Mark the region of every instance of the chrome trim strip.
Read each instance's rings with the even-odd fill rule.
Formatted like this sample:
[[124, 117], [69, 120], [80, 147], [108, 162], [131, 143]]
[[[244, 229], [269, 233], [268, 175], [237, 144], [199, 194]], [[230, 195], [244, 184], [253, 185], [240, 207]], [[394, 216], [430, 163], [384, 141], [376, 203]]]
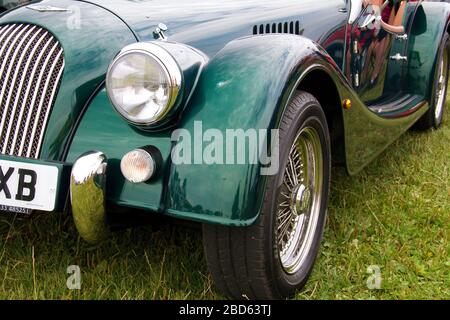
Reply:
[[[63, 60], [61, 69], [59, 71], [53, 87], [52, 92], [50, 96], [50, 101], [54, 101], [53, 100], [57, 92], [58, 86], [57, 84], [59, 83], [61, 77], [64, 70], [65, 65], [65, 61]], [[48, 106], [45, 112], [43, 123], [43, 124], [39, 133], [38, 132], [38, 136], [43, 137], [46, 128], [46, 124], [51, 110], [51, 106]], [[59, 62], [63, 52], [61, 48], [60, 54], [59, 52], [57, 59], [56, 57], [55, 62], [54, 64], [53, 64], [51, 73]], [[43, 139], [39, 139], [38, 145], [37, 146], [37, 150], [38, 154], [36, 154], [36, 158], [37, 157], [39, 156], [39, 152], [43, 141]], [[44, 95], [43, 98], [45, 98]]]
[[[19, 155], [23, 154], [24, 152], [24, 145], [26, 141], [26, 134], [27, 130], [30, 126], [31, 115], [33, 114], [36, 99], [38, 91], [36, 90], [35, 89], [33, 96], [32, 101], [30, 104], [30, 109], [28, 113], [26, 122], [25, 123], [24, 130], [19, 151]], [[50, 52], [47, 56], [41, 70], [39, 70], [39, 75], [35, 87], [39, 89], [39, 85], [44, 72], [45, 72], [45, 67], [53, 52], [56, 48], [58, 45], [58, 43], [55, 43]], [[48, 46], [52, 41], [51, 37], [46, 44], [45, 48], [42, 50], [38, 58], [39, 61], [41, 61], [43, 54], [46, 50]], [[36, 66], [38, 66], [40, 62], [36, 61]], [[34, 76], [30, 79], [34, 79], [35, 75], [32, 75]], [[30, 81], [30, 85], [32, 82], [34, 81]]]
[[[5, 33], [0, 40], [1, 43], [8, 34], [10, 30], [15, 28], [17, 25], [14, 24], [5, 31]], [[22, 25], [19, 25], [6, 39], [4, 42], [5, 44], [9, 42], [11, 38], [14, 34], [19, 28]], [[0, 56], [2, 55], [5, 49], [5, 46], [2, 46], [0, 52]]]
[[[25, 41], [31, 33], [36, 27], [35, 25], [30, 29], [29, 29], [18, 45], [17, 49], [14, 54], [11, 60], [8, 70], [8, 75], [14, 66], [15, 71], [11, 83], [12, 84], [8, 94], [8, 97], [6, 101], [5, 109], [3, 113], [3, 116], [7, 115], [7, 111], [11, 108], [11, 117], [14, 118], [16, 107], [18, 100], [16, 96], [14, 103], [10, 107], [10, 102], [15, 84], [19, 81], [17, 79], [21, 64], [28, 51], [28, 49], [31, 44], [33, 40], [37, 35], [37, 33], [30, 39], [23, 49], [22, 47]], [[10, 119], [6, 133], [2, 142], [3, 146], [2, 153], [5, 153], [8, 144], [10, 132], [12, 124], [12, 119]], [[21, 54], [19, 60], [16, 65], [17, 54], [21, 51]], [[3, 131], [4, 120], [2, 116], [2, 121], [0, 127]], [[21, 83], [23, 82], [24, 78], [22, 73], [21, 78]]]
[[[39, 121], [39, 117], [45, 100], [45, 94], [43, 94], [40, 98], [39, 104], [36, 113], [37, 117], [35, 117], [32, 130], [31, 137], [35, 137], [35, 135], [37, 127]], [[55, 50], [58, 46], [58, 43], [55, 43], [55, 45], [52, 49], [46, 60], [43, 68], [42, 69], [39, 84], [41, 84], [41, 81], [44, 81], [44, 79], [42, 79], [43, 74], [47, 68], [49, 64], [48, 63], [50, 58], [52, 57]], [[51, 75], [59, 60], [63, 52], [61, 48], [57, 56], [54, 60], [51, 66], [49, 71], [49, 75]], [[46, 93], [48, 88], [49, 83], [51, 79], [51, 76], [46, 78], [43, 92]], [[30, 157], [32, 148], [32, 147], [31, 143], [27, 151], [27, 157]]]
[[51, 33], [37, 25], [25, 24], [6, 24], [0, 26], [0, 141], [0, 153], [23, 157], [38, 158], [43, 142], [46, 125], [56, 98], [65, 65], [63, 49], [58, 41]]
[[[0, 57], [2, 56], [5, 51], [6, 48], [9, 44], [8, 50], [5, 54], [5, 56], [2, 62], [1, 61], [0, 74], [0, 79], [2, 74], [3, 75], [5, 67], [9, 60], [8, 58], [9, 54], [10, 51], [13, 46], [13, 44], [18, 36], [17, 32], [21, 29], [17, 28], [9, 35], [4, 44], [4, 45], [1, 46], [0, 51]], [[0, 103], [3, 99], [4, 93], [4, 91], [6, 87], [4, 85], [1, 89], [0, 94]], [[13, 38], [15, 39], [11, 42], [12, 37]], [[7, 77], [5, 77], [5, 82], [7, 79]]]
[[[24, 99], [20, 108], [20, 112], [19, 119], [18, 123], [22, 123], [23, 119], [23, 115], [26, 105], [29, 100], [29, 94], [32, 87], [33, 81], [38, 67], [44, 52], [45, 52], [50, 43], [51, 43], [52, 39], [49, 39], [44, 46], [35, 62], [35, 63], [29, 77], [28, 78], [29, 80], [27, 84], [26, 92], [24, 96]], [[44, 40], [48, 33], [49, 32], [45, 32], [42, 36], [39, 41], [36, 45], [32, 53], [33, 57], [35, 52], [40, 45]], [[24, 136], [22, 131], [20, 139], [20, 146], [18, 154], [22, 154]], [[14, 149], [16, 145], [19, 132], [16, 132], [14, 138], [13, 143]], [[27, 116], [27, 120], [25, 127], [25, 129], [28, 125], [29, 118]], [[30, 112], [27, 114], [30, 115]], [[30, 63], [31, 61], [27, 62]]]
[[[17, 119], [17, 123], [21, 123], [23, 115], [24, 109], [26, 105], [28, 94], [31, 87], [32, 81], [28, 81], [26, 90], [23, 101], [19, 109], [19, 115]], [[33, 59], [28, 59], [24, 68], [20, 86], [19, 85], [18, 93], [22, 92], [23, 85], [30, 71], [30, 66]], [[33, 57], [48, 33], [48, 32], [44, 31], [39, 39], [38, 39], [31, 52], [28, 56]], [[15, 148], [20, 127], [18, 125], [15, 129], [13, 138], [11, 146], [13, 153]], [[31, 75], [34, 75], [35, 70], [38, 65], [38, 61], [35, 61], [35, 65], [33, 67]], [[33, 79], [33, 77], [28, 77], [28, 79]], [[19, 102], [17, 98], [16, 104]], [[36, 36], [40, 34], [36, 33]], [[29, 42], [31, 44], [33, 40]]]
[[81, 237], [89, 243], [93, 243], [98, 242], [106, 238], [110, 232], [106, 219], [106, 185], [107, 163], [107, 158], [102, 152], [90, 151], [80, 156], [75, 162], [72, 168], [70, 183], [70, 197], [75, 225]]
[[11, 25], [0, 29], [0, 43], [1, 43], [8, 32], [10, 30], [16, 26], [17, 25], [13, 24]]
[[[0, 76], [3, 76], [6, 65], [9, 61], [8, 69], [4, 75], [4, 82], [1, 89], [0, 96], [2, 99], [1, 103], [3, 104], [5, 92], [7, 85], [6, 85], [10, 76], [11, 71], [14, 64], [14, 60], [16, 55], [18, 51], [16, 50], [12, 53], [13, 57], [11, 57], [11, 52], [14, 47], [20, 43], [21, 35], [29, 28], [26, 26], [20, 30], [15, 36], [13, 40], [9, 43], [9, 47], [5, 55], [1, 70], [0, 71]], [[9, 90], [9, 93], [5, 103], [4, 109], [0, 111], [2, 111], [2, 116], [0, 124], [0, 132], [2, 132], [8, 111], [9, 107], [9, 102], [11, 90]], [[2, 144], [6, 143], [4, 139], [1, 143]], [[4, 46], [1, 48], [3, 49], [6, 47]]]
[[[23, 25], [19, 25], [19, 27], [14, 30], [7, 38], [3, 46], [1, 46], [0, 57], [4, 54], [3, 53], [5, 53], [4, 59], [1, 65], [0, 74], [1, 76], [3, 73], [6, 65], [9, 60], [8, 58], [13, 47], [15, 42], [17, 41], [21, 34], [25, 31], [26, 27], [21, 29], [19, 28]], [[7, 45], [9, 45], [8, 49], [6, 53], [5, 52], [5, 50], [7, 47]]]

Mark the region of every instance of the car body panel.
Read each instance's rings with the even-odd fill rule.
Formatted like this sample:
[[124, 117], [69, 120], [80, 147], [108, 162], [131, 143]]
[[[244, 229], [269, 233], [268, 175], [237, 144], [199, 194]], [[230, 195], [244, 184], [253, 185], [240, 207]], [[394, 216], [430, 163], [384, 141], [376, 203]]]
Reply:
[[[248, 37], [230, 43], [212, 59], [203, 73], [194, 95], [182, 118], [179, 128], [185, 129], [194, 135], [195, 121], [201, 119], [203, 130], [214, 128], [224, 133], [227, 129], [275, 129], [292, 92], [302, 77], [317, 69], [324, 71], [337, 83], [340, 96], [352, 99], [354, 103], [353, 109], [343, 112], [347, 150], [349, 170], [358, 171], [399, 136], [426, 111], [425, 107], [406, 118], [385, 120], [368, 110], [355, 94], [327, 53], [309, 40], [292, 36], [270, 36]], [[120, 175], [114, 174], [109, 187], [109, 201], [142, 209], [149, 208], [177, 217], [199, 221], [241, 226], [249, 225], [257, 218], [262, 200], [266, 177], [262, 176], [258, 165], [199, 165], [173, 165], [163, 170], [167, 176], [167, 191], [164, 193], [164, 182], [160, 177], [146, 184], [134, 185], [126, 181]], [[96, 98], [81, 123], [71, 147], [67, 161], [74, 161], [81, 151], [96, 148], [106, 153], [116, 167], [119, 160], [126, 152], [145, 143], [159, 147], [167, 165], [170, 155], [170, 136], [151, 134], [142, 140], [142, 133], [132, 129], [122, 122], [117, 122], [118, 117], [111, 106], [105, 107], [109, 102], [103, 90]], [[93, 123], [101, 129], [96, 140], [91, 140]], [[251, 83], [252, 94], [248, 94], [248, 86], [240, 87], [239, 83]], [[275, 74], [279, 77], [263, 77], [265, 73]], [[123, 138], [117, 138], [116, 132], [124, 133]], [[260, 67], [261, 63], [266, 66], [263, 71]], [[266, 46], [268, 41], [272, 43], [271, 47]]]
[[255, 25], [259, 28], [262, 24], [265, 30], [266, 24], [299, 22], [299, 28], [303, 36], [322, 44], [329, 35], [330, 30], [334, 30], [339, 26], [344, 26], [347, 14], [338, 10], [346, 7], [345, 0], [329, 0], [325, 1], [307, 0], [223, 0], [219, 1], [187, 0], [183, 1], [173, 0], [131, 1], [127, 0], [86, 0], [87, 2], [94, 3], [110, 10], [123, 19], [135, 33], [140, 41], [150, 41], [155, 40], [154, 31], [159, 23], [165, 23], [168, 28], [166, 35], [172, 41], [187, 44], [200, 50], [211, 58], [228, 43], [238, 38], [252, 35]]
[[[10, 12], [1, 18], [0, 23], [25, 22], [41, 25], [54, 33], [64, 47], [67, 64], [59, 94], [48, 125], [41, 156], [42, 161], [63, 161], [69, 165], [87, 150], [103, 151], [109, 160], [107, 180], [107, 200], [115, 204], [197, 221], [237, 226], [250, 225], [257, 219], [262, 202], [267, 177], [260, 175], [260, 165], [176, 165], [171, 163], [172, 133], [175, 129], [184, 129], [193, 134], [196, 121], [202, 120], [204, 130], [214, 128], [222, 132], [227, 129], [276, 129], [290, 97], [299, 84], [312, 72], [321, 72], [332, 81], [338, 94], [337, 100], [350, 99], [353, 107], [347, 111], [335, 105], [341, 116], [344, 135], [340, 142], [345, 148], [346, 167], [350, 174], [356, 174], [418, 120], [427, 111], [429, 101], [414, 101], [404, 107], [407, 112], [390, 116], [383, 116], [368, 108], [357, 94], [352, 83], [350, 57], [350, 28], [346, 22], [349, 3], [338, 0], [322, 2], [307, 0], [260, 1], [228, 0], [217, 4], [195, 0], [190, 0], [180, 5], [175, 1], [153, 1], [97, 0], [93, 1], [45, 0], [36, 3], [64, 7], [79, 6], [83, 17], [82, 31], [66, 28], [70, 13], [37, 13], [24, 7]], [[188, 44], [210, 57], [190, 100], [180, 110], [179, 119], [165, 130], [154, 132], [140, 130], [128, 124], [113, 109], [104, 88], [104, 78], [109, 63], [124, 46], [137, 41], [155, 41], [153, 31], [160, 21], [169, 25], [167, 47], [179, 43]], [[155, 145], [163, 156], [162, 170], [152, 181], [140, 184], [132, 184], [124, 179], [119, 168], [121, 158], [126, 152], [145, 145]], [[425, 32], [413, 35], [408, 55], [422, 56], [437, 48], [448, 21], [449, 4], [423, 4], [428, 18]], [[293, 22], [299, 20], [299, 35], [261, 35], [269, 26]], [[407, 71], [396, 72], [416, 81], [420, 75], [431, 75], [433, 64], [423, 65], [418, 69], [408, 64]], [[403, 88], [423, 95], [431, 90], [429, 79], [421, 79], [421, 86], [407, 86]], [[416, 45], [424, 40], [426, 44]]]
[[[408, 45], [409, 61], [406, 83], [408, 92], [423, 92], [429, 101], [432, 97], [432, 84], [434, 76], [435, 64], [435, 59], [439, 48], [442, 37], [449, 29], [450, 5], [436, 2], [424, 2], [418, 11], [412, 33]], [[448, 17], [444, 20], [442, 17]]]
[[149, 183], [143, 184], [132, 184], [125, 180], [120, 170], [120, 159], [130, 150], [152, 144], [160, 150], [165, 165], [163, 171], [168, 170], [171, 146], [170, 133], [145, 133], [130, 126], [114, 111], [106, 94], [106, 90], [102, 89], [92, 101], [77, 129], [65, 162], [72, 163], [87, 150], [100, 150], [108, 156], [107, 199], [112, 202], [120, 205], [156, 211], [160, 211], [160, 206], [163, 190], [164, 175], [162, 172]]

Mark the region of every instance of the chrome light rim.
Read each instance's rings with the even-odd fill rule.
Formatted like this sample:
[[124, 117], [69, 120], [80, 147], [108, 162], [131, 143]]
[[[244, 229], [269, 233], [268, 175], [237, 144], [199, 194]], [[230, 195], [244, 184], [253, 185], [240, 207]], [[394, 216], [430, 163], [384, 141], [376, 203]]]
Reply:
[[436, 99], [435, 118], [438, 122], [440, 120], [445, 104], [446, 96], [445, 98], [448, 73], [448, 67], [449, 69], [448, 60], [448, 51], [444, 50], [443, 58], [440, 62], [439, 66], [438, 81], [437, 94]]
[[122, 49], [109, 66], [106, 78], [106, 89], [108, 94], [109, 82], [111, 71], [117, 62], [126, 55], [135, 54], [143, 54], [148, 56], [155, 60], [161, 67], [170, 83], [169, 98], [168, 102], [163, 111], [156, 117], [149, 121], [137, 122], [127, 117], [120, 107], [116, 105], [111, 97], [107, 94], [110, 101], [114, 108], [119, 114], [122, 117], [130, 123], [137, 126], [151, 126], [163, 120], [176, 104], [179, 99], [180, 93], [182, 91], [183, 77], [182, 71], [174, 57], [165, 49], [152, 42], [147, 42], [143, 43], [137, 43], [129, 45]]
[[284, 172], [283, 181], [279, 195], [277, 213], [277, 244], [281, 266], [287, 274], [295, 274], [304, 263], [313, 244], [319, 221], [322, 200], [323, 180], [323, 158], [320, 138], [317, 130], [311, 127], [306, 127], [299, 132], [290, 151], [288, 162]]

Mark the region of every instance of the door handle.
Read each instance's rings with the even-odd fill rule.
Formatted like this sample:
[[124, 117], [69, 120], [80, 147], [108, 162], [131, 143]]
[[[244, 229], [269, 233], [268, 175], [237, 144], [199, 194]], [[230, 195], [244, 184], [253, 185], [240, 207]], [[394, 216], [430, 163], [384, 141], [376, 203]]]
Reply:
[[402, 35], [398, 34], [395, 35], [395, 39], [402, 41], [406, 41], [408, 40], [408, 36], [406, 33]]
[[397, 55], [391, 56], [390, 55], [390, 59], [396, 61], [401, 62], [399, 61], [407, 62], [408, 60], [407, 56], [403, 56], [399, 53], [395, 54]]

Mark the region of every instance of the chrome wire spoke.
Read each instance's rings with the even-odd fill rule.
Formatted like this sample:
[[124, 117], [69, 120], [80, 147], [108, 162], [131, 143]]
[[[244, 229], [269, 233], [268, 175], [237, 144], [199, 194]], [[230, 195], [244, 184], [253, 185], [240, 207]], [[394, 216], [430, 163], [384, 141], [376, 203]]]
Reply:
[[446, 83], [448, 72], [448, 56], [447, 52], [444, 52], [444, 55], [439, 68], [439, 76], [437, 92], [436, 97], [435, 118], [437, 121], [440, 117], [444, 107], [445, 101]]
[[291, 149], [284, 173], [282, 184], [279, 191], [277, 215], [277, 243], [281, 262], [286, 272], [293, 273], [298, 268], [305, 256], [305, 253], [312, 242], [311, 238], [314, 234], [318, 218], [320, 206], [317, 205], [322, 189], [322, 181], [319, 175], [322, 163], [321, 154], [320, 140], [316, 131], [311, 128], [305, 128], [298, 135]]

